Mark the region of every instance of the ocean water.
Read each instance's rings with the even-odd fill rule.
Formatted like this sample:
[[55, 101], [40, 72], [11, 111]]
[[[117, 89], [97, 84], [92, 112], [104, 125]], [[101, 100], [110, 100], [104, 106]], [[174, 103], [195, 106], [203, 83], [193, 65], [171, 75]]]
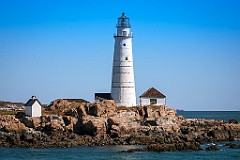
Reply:
[[223, 120], [227, 122], [230, 120], [228, 119], [236, 119], [239, 123], [240, 121], [240, 111], [177, 111], [177, 115], [180, 116], [180, 115], [186, 118], [195, 118], [212, 119]]
[[[0, 147], [0, 160], [19, 160], [17, 159], [26, 160], [59, 160], [63, 159], [72, 160], [146, 160], [173, 159], [194, 160], [192, 159], [207, 160], [209, 159], [214, 160], [240, 160], [240, 149], [232, 149], [225, 146], [225, 144], [230, 142], [219, 142], [214, 144], [221, 150], [215, 151], [205, 151], [207, 150], [199, 151], [193, 151], [171, 152], [136, 152], [132, 153], [124, 152], [120, 152], [130, 149], [142, 147], [144, 146], [129, 146], [131, 145], [123, 146], [117, 146], [95, 147], [85, 147], [61, 148], [48, 148], [40, 149], [18, 148], [10, 148]], [[228, 121], [230, 118], [234, 118], [240, 121], [240, 117], [239, 112], [204, 112], [180, 111], [177, 115], [182, 115], [188, 118], [196, 118], [219, 119]], [[205, 148], [212, 143], [207, 143], [202, 145], [202, 148]], [[236, 142], [231, 142], [240, 145], [240, 141], [234, 141]]]
[[[138, 147], [143, 147], [141, 146], [119, 146], [97, 147], [85, 147], [63, 148], [37, 149], [15, 148], [6, 148], [0, 147], [0, 160], [16, 160], [20, 159], [25, 160], [62, 160], [60, 159], [67, 160], [98, 160], [143, 160], [176, 159], [191, 160], [200, 159], [205, 160], [203, 159], [220, 160], [220, 159], [227, 160], [240, 160], [240, 149], [235, 149], [227, 148], [224, 144], [228, 143], [221, 142], [216, 144], [220, 150], [216, 151], [193, 151], [171, 152], [136, 152], [132, 153], [124, 152], [120, 152], [122, 151]], [[204, 144], [201, 148], [205, 148], [210, 144]], [[233, 142], [239, 144], [239, 142]]]

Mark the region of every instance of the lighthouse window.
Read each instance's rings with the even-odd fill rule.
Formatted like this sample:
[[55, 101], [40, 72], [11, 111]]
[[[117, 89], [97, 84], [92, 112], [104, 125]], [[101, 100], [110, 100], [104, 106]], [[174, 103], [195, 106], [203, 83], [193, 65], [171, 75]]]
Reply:
[[123, 45], [124, 46], [126, 46], [125, 42]]
[[128, 60], [128, 57], [125, 57], [125, 60]]

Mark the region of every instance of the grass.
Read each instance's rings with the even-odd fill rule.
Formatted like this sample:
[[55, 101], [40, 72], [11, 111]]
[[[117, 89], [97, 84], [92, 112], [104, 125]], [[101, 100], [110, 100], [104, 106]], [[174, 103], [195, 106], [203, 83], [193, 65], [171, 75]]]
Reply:
[[119, 106], [115, 108], [117, 109], [117, 111], [123, 110], [130, 111], [135, 111], [140, 109], [143, 107], [137, 106], [129, 107], [123, 106]]
[[83, 104], [85, 104], [85, 102], [74, 102], [70, 104], [71, 109], [72, 108], [76, 108], [82, 105]]
[[[0, 115], [14, 115], [18, 113], [19, 112], [21, 111], [19, 111], [5, 110], [0, 110]], [[22, 110], [21, 112], [23, 112]]]
[[43, 112], [42, 110], [42, 114], [43, 116], [50, 115], [59, 115], [63, 116], [66, 114], [63, 112], [61, 112], [57, 110], [52, 111], [48, 111], [44, 110]]
[[[115, 108], [117, 109], [117, 111], [123, 110], [130, 111], [135, 111], [141, 109], [145, 108], [143, 107], [145, 106], [137, 106], [129, 107], [123, 106], [119, 106]], [[151, 106], [147, 106], [147, 107], [151, 107], [153, 109], [158, 109], [165, 106], [160, 105], [156, 106], [152, 105]]]

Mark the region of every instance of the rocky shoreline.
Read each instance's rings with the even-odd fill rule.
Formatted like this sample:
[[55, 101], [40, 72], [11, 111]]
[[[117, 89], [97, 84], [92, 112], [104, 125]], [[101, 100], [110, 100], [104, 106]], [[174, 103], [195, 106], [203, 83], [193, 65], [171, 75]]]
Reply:
[[235, 121], [230, 121], [233, 123], [228, 123], [221, 120], [187, 119], [181, 116], [176, 116], [176, 111], [166, 106], [155, 106], [133, 107], [128, 108], [124, 107], [116, 107], [112, 101], [107, 101], [96, 103], [82, 103], [80, 104], [72, 103], [62, 100], [56, 100], [51, 105], [44, 108], [44, 116], [37, 118], [28, 117], [21, 113], [14, 115], [0, 115], [0, 146], [9, 147], [45, 148], [52, 147], [94, 146], [119, 145], [148, 145], [148, 149], [154, 146], [169, 146], [178, 150], [184, 150], [190, 146], [194, 146], [188, 144], [201, 144], [205, 142], [232, 141], [240, 139], [240, 124]]

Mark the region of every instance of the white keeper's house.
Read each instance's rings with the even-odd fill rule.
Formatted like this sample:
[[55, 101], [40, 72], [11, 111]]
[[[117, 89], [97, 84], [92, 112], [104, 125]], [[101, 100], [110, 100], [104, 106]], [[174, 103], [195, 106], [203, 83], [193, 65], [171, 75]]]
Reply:
[[36, 96], [32, 96], [25, 105], [25, 115], [31, 117], [41, 117], [42, 115], [42, 106], [38, 99], [37, 100]]
[[153, 87], [150, 88], [146, 91], [139, 97], [140, 99], [140, 106], [155, 105], [166, 105], [166, 96]]

